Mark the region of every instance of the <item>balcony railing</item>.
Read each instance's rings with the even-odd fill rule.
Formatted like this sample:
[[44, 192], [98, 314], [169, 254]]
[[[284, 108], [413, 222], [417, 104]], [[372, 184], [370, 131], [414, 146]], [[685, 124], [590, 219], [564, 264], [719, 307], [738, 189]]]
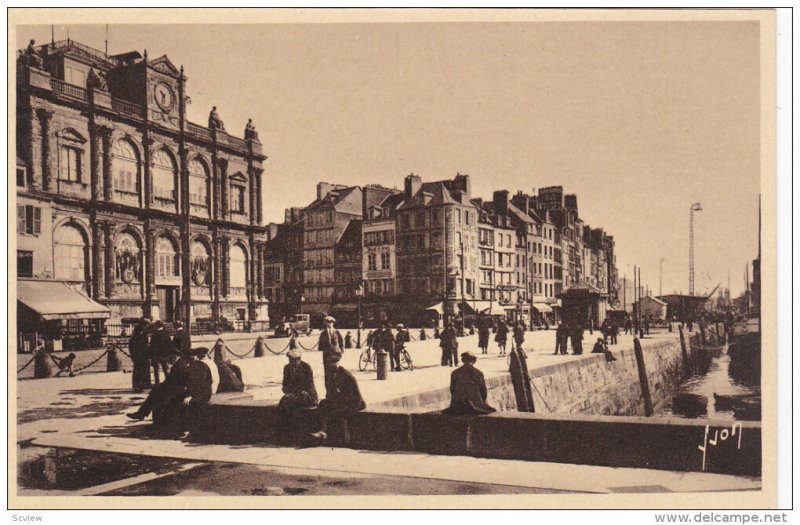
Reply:
[[206, 139], [210, 140], [212, 137], [210, 130], [202, 126], [186, 121], [187, 127], [186, 129], [188, 133]]
[[136, 116], [141, 118], [143, 116], [144, 112], [142, 107], [136, 104], [120, 99], [112, 98], [112, 107], [115, 111], [126, 114]]
[[72, 85], [58, 79], [50, 78], [51, 87], [54, 92], [84, 101], [88, 100], [87, 90], [78, 86]]

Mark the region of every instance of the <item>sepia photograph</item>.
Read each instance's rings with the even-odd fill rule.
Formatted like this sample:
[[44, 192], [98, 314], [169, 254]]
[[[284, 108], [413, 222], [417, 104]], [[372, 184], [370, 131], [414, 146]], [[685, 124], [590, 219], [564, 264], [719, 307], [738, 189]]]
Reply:
[[774, 10], [412, 10], [18, 9], [9, 10], [9, 170], [9, 209], [16, 210], [16, 230], [9, 224], [9, 508], [172, 508], [777, 508], [775, 67]]

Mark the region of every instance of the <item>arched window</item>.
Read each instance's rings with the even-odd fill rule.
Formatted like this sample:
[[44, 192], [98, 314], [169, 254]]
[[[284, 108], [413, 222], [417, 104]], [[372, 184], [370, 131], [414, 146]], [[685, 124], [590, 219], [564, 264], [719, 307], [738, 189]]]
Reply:
[[112, 149], [112, 162], [113, 186], [115, 190], [123, 192], [138, 194], [140, 190], [139, 185], [139, 169], [140, 163], [138, 154], [134, 145], [128, 139], [124, 139], [116, 141]]
[[203, 206], [208, 206], [208, 202], [209, 174], [206, 165], [200, 159], [196, 158], [187, 163], [190, 176], [189, 184], [190, 194], [190, 203], [194, 205]]
[[176, 163], [171, 155], [164, 148], [158, 150], [154, 153], [152, 158], [153, 166], [152, 172], [153, 186], [153, 194], [156, 198], [173, 201], [176, 199], [175, 184], [175, 177], [177, 172]]
[[180, 275], [177, 254], [174, 244], [170, 239], [161, 236], [156, 243], [156, 273], [157, 277], [175, 277]]
[[199, 242], [193, 242], [191, 249], [191, 278], [193, 283], [198, 286], [206, 286], [210, 284], [211, 279], [211, 275], [208, 250], [204, 244]]
[[55, 278], [60, 279], [74, 281], [86, 281], [86, 260], [87, 256], [86, 243], [83, 235], [79, 229], [70, 225], [65, 225], [58, 228], [56, 232], [54, 241], [55, 271]]
[[127, 283], [136, 283], [140, 282], [140, 249], [139, 245], [134, 237], [128, 233], [123, 233], [117, 236], [116, 247], [116, 278], [121, 281]]
[[246, 287], [247, 271], [247, 257], [242, 247], [238, 245], [233, 245], [230, 250], [230, 285], [232, 294], [243, 294]]

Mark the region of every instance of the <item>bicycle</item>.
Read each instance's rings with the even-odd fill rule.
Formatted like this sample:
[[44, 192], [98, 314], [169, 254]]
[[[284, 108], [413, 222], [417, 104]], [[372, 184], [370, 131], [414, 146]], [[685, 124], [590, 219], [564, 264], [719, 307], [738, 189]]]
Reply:
[[[371, 363], [373, 370], [375, 370], [377, 366], [377, 352], [372, 351], [371, 347], [367, 347], [361, 354], [359, 358], [359, 370], [364, 372]], [[406, 349], [402, 346], [400, 353], [400, 365], [402, 369], [414, 371], [413, 362], [410, 355]]]

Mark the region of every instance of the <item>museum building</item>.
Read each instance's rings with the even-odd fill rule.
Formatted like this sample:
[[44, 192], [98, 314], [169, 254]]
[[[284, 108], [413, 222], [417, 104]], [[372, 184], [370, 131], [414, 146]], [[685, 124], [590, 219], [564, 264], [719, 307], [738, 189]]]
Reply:
[[[252, 122], [248, 122], [242, 139], [229, 134], [214, 106], [205, 127], [186, 120], [187, 77], [164, 56], [153, 60], [135, 51], [112, 56], [68, 39], [41, 46], [32, 43], [17, 54], [17, 264], [20, 322], [49, 320], [86, 326], [101, 318], [117, 321], [144, 316], [171, 322], [188, 315], [195, 322], [257, 323], [268, 320], [263, 268], [268, 231], [263, 225], [262, 206], [264, 153]], [[61, 297], [61, 301], [46, 301], [49, 295]]]

